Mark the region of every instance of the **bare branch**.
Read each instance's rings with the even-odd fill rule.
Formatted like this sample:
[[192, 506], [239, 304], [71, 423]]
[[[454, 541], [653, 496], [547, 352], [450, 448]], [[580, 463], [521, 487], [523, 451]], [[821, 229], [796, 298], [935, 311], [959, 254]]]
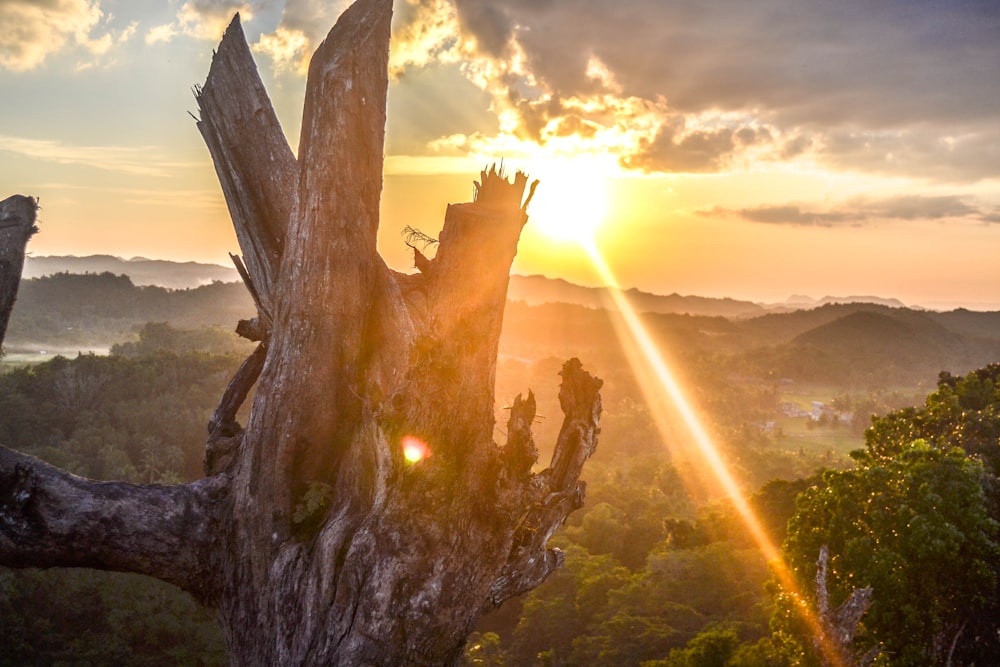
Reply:
[[221, 476], [184, 485], [164, 486], [91, 481], [60, 470], [33, 457], [0, 447], [0, 565], [19, 567], [84, 567], [147, 574], [180, 586], [205, 602], [217, 594], [212, 553], [218, 534], [217, 511], [228, 481]]
[[439, 240], [411, 226], [407, 225], [402, 232], [406, 245], [412, 248], [419, 244], [423, 250], [430, 246], [439, 244]]
[[227, 387], [218, 405], [209, 422], [209, 440], [216, 438], [235, 435], [239, 428], [235, 420], [235, 415], [245, 400], [247, 395], [259, 376], [262, 369], [266, 355], [266, 345], [261, 344], [256, 347], [254, 351], [243, 363]]
[[817, 605], [817, 612], [824, 636], [815, 639], [814, 642], [819, 648], [824, 640], [830, 641], [832, 650], [839, 656], [852, 656], [851, 664], [864, 667], [872, 663], [879, 653], [879, 647], [875, 646], [867, 652], [855, 653], [853, 644], [862, 618], [872, 603], [873, 589], [869, 587], [854, 589], [849, 597], [836, 609], [830, 609], [828, 586], [829, 549], [827, 545], [823, 545], [818, 556], [815, 581]]

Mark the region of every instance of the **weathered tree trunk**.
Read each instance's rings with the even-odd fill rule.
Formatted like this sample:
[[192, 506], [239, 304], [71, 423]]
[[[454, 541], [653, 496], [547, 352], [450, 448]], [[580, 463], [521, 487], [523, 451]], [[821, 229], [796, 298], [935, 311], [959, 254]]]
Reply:
[[37, 230], [35, 226], [37, 203], [33, 198], [21, 195], [14, 195], [0, 202], [0, 343], [4, 340], [5, 334], [11, 311], [15, 302], [21, 276], [27, 241]]
[[854, 646], [855, 637], [858, 632], [862, 618], [872, 603], [873, 589], [869, 587], [854, 589], [849, 597], [836, 609], [832, 609], [829, 602], [828, 583], [829, 549], [827, 545], [822, 545], [817, 562], [817, 572], [815, 580], [817, 603], [817, 614], [822, 633], [813, 640], [815, 646], [822, 657], [822, 664], [837, 667], [841, 665], [850, 665], [854, 667], [866, 667], [872, 664], [881, 651], [877, 646], [859, 653]]
[[[474, 202], [448, 206], [436, 257], [418, 256], [419, 275], [402, 275], [387, 268], [376, 249], [384, 133], [391, 0], [359, 0], [345, 12], [314, 56], [309, 72], [298, 160], [286, 144], [236, 17], [226, 32], [198, 98], [201, 131], [212, 154], [244, 256], [234, 259], [258, 306], [258, 316], [238, 329], [262, 344], [237, 372], [210, 421], [205, 480], [172, 487], [109, 485], [82, 480], [10, 451], [0, 454], [0, 565], [75, 565], [144, 572], [177, 584], [219, 609], [233, 665], [442, 665], [456, 662], [478, 615], [539, 584], [561, 563], [561, 554], [544, 546], [553, 532], [584, 497], [579, 472], [597, 444], [601, 384], [572, 359], [563, 366], [560, 400], [565, 416], [551, 467], [532, 474], [537, 455], [530, 431], [535, 415], [534, 396], [519, 397], [511, 408], [505, 445], [494, 444], [494, 374], [509, 272], [531, 195], [523, 173], [510, 182], [493, 168], [482, 173]], [[245, 430], [233, 417], [255, 381], [258, 385]], [[405, 442], [417, 443], [426, 455], [413, 462], [403, 455]]]

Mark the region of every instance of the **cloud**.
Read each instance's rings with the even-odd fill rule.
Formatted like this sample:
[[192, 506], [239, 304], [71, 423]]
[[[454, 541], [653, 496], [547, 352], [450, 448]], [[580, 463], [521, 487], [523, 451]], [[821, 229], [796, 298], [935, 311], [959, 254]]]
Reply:
[[976, 204], [972, 198], [959, 195], [901, 195], [883, 198], [855, 198], [824, 209], [795, 203], [775, 205], [767, 205], [733, 210], [717, 207], [697, 212], [704, 217], [734, 217], [753, 222], [799, 226], [856, 226], [883, 221], [935, 220], [939, 221], [966, 220], [978, 222], [1000, 222], [1000, 215], [983, 204]]
[[235, 14], [240, 12], [242, 21], [249, 21], [253, 19], [254, 8], [252, 3], [239, 0], [189, 0], [183, 4], [178, 12], [176, 21], [173, 25], [176, 32], [193, 38], [218, 41]]
[[980, 215], [982, 211], [966, 202], [963, 197], [954, 195], [942, 196], [903, 195], [870, 202], [862, 202], [861, 206], [874, 218], [909, 220], [924, 219], [941, 220], [968, 217]]
[[262, 34], [253, 47], [254, 52], [267, 54], [272, 60], [276, 71], [287, 71], [305, 75], [308, 70], [308, 63], [311, 55], [309, 38], [300, 30], [279, 26], [273, 33]]
[[1000, 159], [1000, 123], [985, 121], [975, 127], [955, 128], [928, 123], [912, 127], [887, 128], [875, 130], [854, 126], [834, 127], [816, 137], [813, 147], [815, 156], [836, 169], [852, 169], [880, 175], [904, 175], [946, 182], [973, 181], [995, 177]]
[[395, 76], [401, 76], [407, 68], [425, 66], [431, 63], [454, 63], [462, 59], [463, 52], [471, 54], [471, 48], [462, 48], [460, 38], [461, 33], [454, 5], [446, 0], [409, 0], [396, 6], [394, 12], [393, 39], [390, 54], [390, 69]]
[[167, 151], [156, 146], [84, 146], [68, 144], [53, 140], [31, 139], [0, 134], [0, 151], [5, 151], [31, 158], [63, 165], [76, 165], [138, 176], [157, 177], [169, 176], [175, 169], [201, 165], [181, 163], [162, 157]]
[[179, 34], [177, 26], [173, 24], [161, 24], [148, 30], [145, 37], [145, 43], [149, 45], [154, 45], [158, 43], [169, 43]]
[[499, 58], [503, 56], [513, 36], [514, 28], [511, 18], [501, 3], [481, 2], [477, 0], [454, 0], [459, 26], [464, 34], [470, 35], [475, 41], [475, 46], [481, 52], [493, 58]]
[[109, 24], [114, 20], [102, 10], [100, 0], [0, 0], [0, 25], [4, 26], [0, 34], [0, 67], [14, 72], [25, 72], [39, 67], [52, 55], [74, 47], [82, 51], [86, 59], [78, 64], [77, 69], [86, 69], [98, 63], [103, 56], [107, 56], [115, 45], [128, 41], [136, 32], [136, 24], [132, 23], [123, 30], [112, 29]]
[[180, 36], [207, 41], [218, 41], [235, 14], [239, 13], [244, 28], [255, 52], [268, 56], [277, 72], [289, 72], [303, 76], [307, 73], [309, 59], [344, 9], [351, 4], [351, 0], [332, 2], [317, 0], [186, 0], [178, 10], [172, 22], [156, 26], [147, 31], [145, 39], [148, 44], [167, 43]]
[[623, 166], [648, 172], [674, 172], [697, 173], [722, 171], [744, 156], [748, 158], [752, 155], [759, 160], [776, 151], [785, 154], [772, 129], [750, 125], [741, 125], [738, 120], [719, 120], [714, 126], [689, 128], [685, 127], [686, 120], [683, 115], [675, 114], [672, 122], [661, 125], [653, 139], [640, 142], [639, 150], [620, 158]]
[[[612, 127], [620, 121], [612, 97], [632, 108], [646, 104], [662, 109], [662, 116], [648, 124], [642, 140], [616, 149], [623, 165], [646, 171], [720, 171], [738, 166], [747, 154], [757, 159], [809, 158], [829, 167], [942, 180], [974, 180], [994, 175], [1000, 143], [1000, 87], [989, 85], [1000, 67], [1000, 36], [996, 3], [987, 1], [881, 3], [864, 5], [813, 0], [772, 0], [695, 3], [672, 0], [591, 0], [584, 5], [546, 0], [455, 0], [446, 8], [418, 13], [417, 21], [434, 16], [438, 27], [421, 33], [440, 37], [435, 46], [442, 61], [462, 60], [468, 78], [492, 95], [492, 107], [508, 135], [544, 144], [546, 131], [570, 114], [592, 126]], [[706, 116], [726, 119], [712, 127], [699, 126]], [[419, 7], [441, 6], [442, 0], [421, 0]], [[449, 17], [451, 31], [440, 29], [441, 17]], [[765, 127], [768, 135], [745, 139]], [[598, 62], [602, 76], [593, 76]]]
[[737, 217], [753, 222], [772, 224], [785, 224], [797, 226], [814, 226], [831, 227], [835, 225], [859, 225], [859, 220], [852, 213], [809, 210], [804, 209], [801, 205], [789, 204], [785, 205], [770, 205], [733, 210], [718, 207], [698, 212], [706, 217]]

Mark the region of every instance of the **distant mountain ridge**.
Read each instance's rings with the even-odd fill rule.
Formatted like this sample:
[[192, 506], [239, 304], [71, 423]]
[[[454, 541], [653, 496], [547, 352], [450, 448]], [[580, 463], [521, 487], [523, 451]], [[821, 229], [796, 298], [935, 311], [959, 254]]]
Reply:
[[[648, 295], [632, 291], [632, 299], [644, 311], [639, 317], [654, 342], [689, 355], [727, 355], [740, 374], [813, 382], [832, 382], [859, 387], [887, 387], [935, 378], [939, 371], [962, 372], [1000, 360], [1000, 312], [951, 311], [941, 312], [891, 307], [872, 303], [829, 304], [811, 309], [768, 313], [755, 317], [724, 317], [717, 313], [722, 308], [746, 308], [733, 300]], [[70, 354], [81, 351], [107, 352], [113, 345], [136, 339], [137, 333], [148, 322], [168, 323], [178, 329], [216, 327], [228, 333], [238, 320], [253, 316], [254, 303], [243, 284], [218, 282], [191, 289], [168, 289], [158, 286], [135, 286], [129, 277], [108, 272], [79, 274], [61, 273], [22, 281], [7, 337], [7, 349], [19, 354]], [[606, 294], [601, 290], [544, 280], [536, 283], [550, 292], [528, 296], [537, 303], [513, 299], [507, 304], [500, 354], [506, 359], [549, 359], [568, 356], [592, 359], [610, 373], [624, 362], [612, 351], [622, 346], [613, 311], [569, 302], [573, 298], [595, 300]], [[684, 312], [653, 312], [649, 308], [676, 307]], [[514, 276], [515, 296], [525, 285]], [[699, 306], [713, 314], [691, 314]]]
[[826, 296], [820, 299], [816, 299], [802, 295], [794, 295], [782, 303], [770, 305], [770, 309], [786, 307], [792, 309], [809, 309], [831, 304], [839, 305], [843, 304], [866, 303], [887, 306], [893, 308], [907, 308], [907, 305], [895, 298], [886, 298], [867, 295], [858, 295], [842, 297]]
[[235, 268], [212, 264], [193, 262], [177, 262], [166, 260], [156, 260], [139, 257], [129, 259], [108, 255], [74, 256], [28, 256], [25, 260], [23, 278], [36, 278], [61, 273], [79, 274], [108, 272], [117, 275], [127, 275], [136, 286], [154, 285], [171, 289], [189, 289], [217, 282], [239, 282], [239, 277]]
[[[213, 264], [150, 259], [139, 257], [128, 259], [110, 255], [85, 256], [30, 256], [26, 259], [23, 278], [35, 278], [62, 273], [80, 274], [108, 272], [117, 275], [127, 275], [136, 286], [154, 285], [171, 289], [190, 289], [216, 282], [240, 282], [235, 268]], [[871, 296], [824, 297], [819, 300], [797, 294], [780, 303], [764, 304], [730, 298], [719, 298], [677, 294], [661, 295], [632, 288], [625, 291], [625, 295], [634, 308], [641, 312], [724, 317], [730, 319], [749, 319], [768, 314], [812, 309], [832, 304], [867, 303], [905, 309], [906, 305], [896, 299]], [[581, 286], [562, 279], [535, 275], [511, 275], [507, 298], [530, 305], [553, 303], [568, 303], [594, 308], [615, 309], [607, 288]]]
[[[659, 295], [632, 288], [623, 293], [635, 309], [642, 312], [712, 316], [740, 319], [755, 317], [767, 313], [766, 309], [755, 303], [728, 298], [714, 298], [695, 296], [684, 296], [677, 294]], [[538, 275], [525, 276], [511, 275], [507, 297], [513, 301], [520, 301], [530, 305], [539, 305], [545, 303], [568, 303], [586, 306], [592, 308], [615, 309], [607, 288], [582, 286], [560, 279], [553, 279]]]
[[[813, 309], [829, 305], [860, 304], [871, 304], [896, 308], [908, 307], [897, 299], [871, 296], [848, 296], [844, 297], [826, 296], [820, 299], [796, 295], [783, 302], [767, 304], [729, 298], [720, 298], [673, 294], [661, 295], [630, 288], [623, 292], [634, 308], [640, 312], [667, 314], [682, 314], [700, 316], [718, 316], [738, 320], [755, 318], [772, 313], [780, 313]], [[520, 301], [530, 305], [538, 305], [546, 303], [570, 303], [593, 308], [616, 309], [605, 288], [580, 286], [562, 279], [555, 279], [537, 275], [524, 276], [512, 274], [508, 291], [508, 298], [513, 301]]]

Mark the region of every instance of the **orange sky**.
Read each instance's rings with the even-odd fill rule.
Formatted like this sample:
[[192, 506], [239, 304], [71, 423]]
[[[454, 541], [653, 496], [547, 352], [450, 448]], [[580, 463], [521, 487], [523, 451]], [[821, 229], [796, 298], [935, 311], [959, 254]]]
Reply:
[[[472, 181], [486, 161], [501, 158], [543, 180], [514, 268], [588, 284], [600, 282], [581, 248], [544, 232], [571, 217], [596, 229], [597, 245], [622, 284], [649, 291], [779, 301], [791, 295], [878, 295], [928, 307], [1000, 308], [1000, 152], [1000, 88], [991, 84], [1000, 68], [1000, 11], [992, 2], [890, 2], [863, 8], [828, 2], [780, 0], [698, 5], [662, 0], [597, 0], [585, 3], [526, 3], [520, 0], [397, 0], [383, 204], [382, 251], [390, 265], [406, 270], [409, 259], [399, 231], [408, 224], [436, 235], [446, 203], [470, 199]], [[190, 86], [203, 80], [222, 26], [239, 9], [263, 77], [294, 148], [306, 58], [345, 3], [208, 0], [168, 3], [151, 0], [61, 0], [57, 3], [12, 2], [0, 4], [0, 22], [13, 27], [0, 37], [0, 182], [4, 190], [41, 197], [41, 232], [29, 246], [34, 255], [95, 253], [228, 263], [227, 253], [237, 248], [207, 152], [188, 113], [195, 109]]]

